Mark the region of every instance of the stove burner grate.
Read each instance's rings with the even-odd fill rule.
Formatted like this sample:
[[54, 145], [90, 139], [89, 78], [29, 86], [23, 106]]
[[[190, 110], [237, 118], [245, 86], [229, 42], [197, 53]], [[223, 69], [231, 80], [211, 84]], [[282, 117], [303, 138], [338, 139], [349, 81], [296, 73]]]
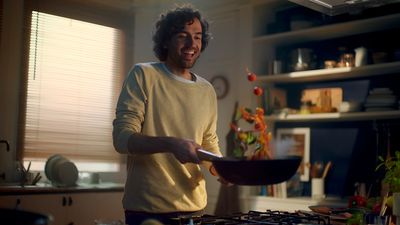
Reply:
[[171, 225], [236, 225], [234, 224], [245, 225], [247, 224], [252, 225], [256, 224], [277, 225], [298, 225], [302, 224], [327, 225], [331, 225], [330, 220], [328, 216], [313, 215], [302, 212], [295, 212], [277, 211], [267, 210], [262, 212], [260, 211], [250, 211], [246, 213], [236, 213], [231, 215], [225, 216], [220, 216], [206, 215], [199, 217], [185, 217], [175, 218], [171, 220]]

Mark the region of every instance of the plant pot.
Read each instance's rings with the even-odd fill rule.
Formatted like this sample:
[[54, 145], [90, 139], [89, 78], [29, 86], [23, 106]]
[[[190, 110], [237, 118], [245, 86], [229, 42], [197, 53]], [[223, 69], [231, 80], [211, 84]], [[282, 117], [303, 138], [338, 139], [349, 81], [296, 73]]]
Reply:
[[400, 225], [400, 192], [396, 192], [394, 193], [393, 194], [393, 206], [392, 211], [393, 211], [392, 213], [395, 217], [396, 215], [396, 225]]

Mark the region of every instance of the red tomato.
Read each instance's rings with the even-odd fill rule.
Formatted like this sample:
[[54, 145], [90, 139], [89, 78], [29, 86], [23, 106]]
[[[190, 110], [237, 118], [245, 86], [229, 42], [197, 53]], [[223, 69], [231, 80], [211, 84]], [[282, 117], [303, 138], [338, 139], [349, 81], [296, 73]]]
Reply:
[[379, 214], [381, 209], [381, 204], [380, 203], [376, 203], [373, 207], [372, 210], [374, 213]]
[[353, 207], [365, 207], [367, 202], [366, 201], [365, 197], [357, 195], [356, 196], [352, 196], [349, 198], [348, 205], [350, 208]]
[[262, 88], [256, 86], [255, 88], [254, 86], [253, 92], [255, 95], [260, 96], [264, 93], [263, 92]]
[[247, 78], [249, 81], [255, 81], [256, 79], [256, 74], [254, 73], [250, 73], [252, 72], [248, 73]]
[[262, 128], [262, 124], [258, 123], [255, 123], [255, 127], [254, 125], [255, 130], [261, 130]]

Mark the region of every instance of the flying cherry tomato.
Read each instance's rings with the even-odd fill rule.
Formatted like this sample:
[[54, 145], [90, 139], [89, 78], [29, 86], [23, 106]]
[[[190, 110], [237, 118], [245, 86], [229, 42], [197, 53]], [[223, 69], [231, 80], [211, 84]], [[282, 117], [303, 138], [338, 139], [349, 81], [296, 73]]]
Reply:
[[263, 92], [262, 88], [255, 86], [253, 90], [253, 92], [256, 96], [260, 96], [264, 93]]
[[247, 79], [250, 81], [255, 81], [257, 77], [255, 73], [249, 72], [247, 76]]
[[262, 130], [262, 126], [263, 127], [261, 123], [255, 123], [254, 129], [259, 131]]
[[239, 135], [238, 136], [241, 141], [245, 141], [248, 137], [247, 133], [243, 132], [239, 132]]

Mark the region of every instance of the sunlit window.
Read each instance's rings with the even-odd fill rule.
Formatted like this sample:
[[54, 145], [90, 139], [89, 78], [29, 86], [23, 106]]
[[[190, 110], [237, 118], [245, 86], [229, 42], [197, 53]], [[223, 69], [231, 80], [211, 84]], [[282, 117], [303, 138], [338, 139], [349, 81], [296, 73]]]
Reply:
[[31, 21], [29, 57], [27, 84], [26, 108], [24, 125], [23, 155], [25, 160], [41, 162], [37, 164], [42, 166], [48, 157], [54, 154], [61, 154], [77, 163], [79, 169], [87, 171], [117, 171], [120, 157], [113, 148], [111, 135], [116, 101], [123, 74], [121, 67], [121, 48], [120, 43], [122, 32], [114, 28], [54, 15], [33, 11]]

